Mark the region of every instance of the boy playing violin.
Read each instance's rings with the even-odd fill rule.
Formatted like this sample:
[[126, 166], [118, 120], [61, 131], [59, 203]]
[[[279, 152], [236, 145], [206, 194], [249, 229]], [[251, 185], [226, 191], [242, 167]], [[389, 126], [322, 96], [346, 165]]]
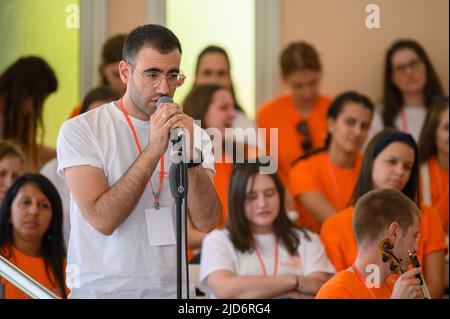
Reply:
[[[419, 216], [420, 212], [415, 203], [402, 193], [393, 189], [379, 189], [368, 192], [358, 200], [353, 218], [353, 229], [358, 247], [358, 254], [352, 266], [339, 272], [329, 281], [322, 286], [315, 298], [320, 299], [420, 299], [424, 298], [420, 279], [415, 276], [421, 274], [421, 268], [413, 268], [408, 271], [404, 272], [410, 262], [408, 251], [416, 251], [419, 233]], [[392, 270], [399, 270], [402, 274], [398, 276], [391, 276]]]

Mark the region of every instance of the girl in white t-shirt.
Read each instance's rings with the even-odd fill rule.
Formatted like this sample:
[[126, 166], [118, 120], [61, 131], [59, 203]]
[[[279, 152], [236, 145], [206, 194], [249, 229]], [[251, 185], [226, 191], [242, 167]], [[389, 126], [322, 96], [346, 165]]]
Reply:
[[404, 132], [412, 134], [417, 142], [427, 111], [433, 103], [435, 96], [443, 95], [443, 90], [439, 79], [427, 54], [421, 45], [413, 40], [398, 40], [387, 50], [385, 61], [382, 105], [379, 109], [379, 112], [375, 114], [368, 140], [384, 128], [396, 128]]
[[263, 174], [259, 164], [245, 163], [234, 168], [229, 187], [229, 217], [226, 229], [212, 231], [203, 241], [200, 271], [200, 289], [216, 298], [301, 298], [314, 297], [321, 286], [335, 270], [329, 261], [319, 237], [314, 233], [299, 228], [288, 219], [284, 205], [284, 190], [280, 180], [276, 174]]

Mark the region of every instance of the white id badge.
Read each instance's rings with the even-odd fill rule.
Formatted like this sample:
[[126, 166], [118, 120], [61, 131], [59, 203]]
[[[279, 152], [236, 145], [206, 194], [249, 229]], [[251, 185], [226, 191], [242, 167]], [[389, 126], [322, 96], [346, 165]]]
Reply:
[[174, 245], [176, 244], [175, 229], [174, 222], [172, 216], [172, 212], [170, 207], [162, 207], [159, 209], [145, 209], [145, 217], [147, 229], [148, 238], [150, 246], [157, 246]]

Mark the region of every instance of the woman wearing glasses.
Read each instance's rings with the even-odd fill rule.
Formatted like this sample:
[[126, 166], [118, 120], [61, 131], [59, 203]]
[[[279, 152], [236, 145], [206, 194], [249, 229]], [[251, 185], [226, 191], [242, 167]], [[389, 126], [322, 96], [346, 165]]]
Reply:
[[427, 54], [421, 45], [413, 40], [401, 40], [396, 42], [388, 49], [385, 60], [384, 78], [382, 106], [374, 118], [373, 124], [369, 136], [372, 136], [384, 128], [395, 128], [408, 133], [412, 134], [417, 142], [428, 109], [433, 103], [433, 97], [443, 95], [442, 86], [430, 60]]
[[283, 199], [285, 191], [277, 174], [262, 174], [258, 163], [252, 164], [246, 163], [235, 167], [231, 178], [229, 190], [229, 217], [226, 229], [213, 231], [204, 238], [200, 270], [200, 289], [218, 298], [312, 298], [334, 270], [328, 259], [318, 236], [293, 224], [287, 217]]
[[297, 222], [302, 226], [318, 233], [323, 222], [338, 211], [346, 207], [351, 196], [358, 174], [362, 159], [359, 152], [367, 137], [371, 122], [374, 108], [373, 103], [366, 97], [355, 92], [345, 92], [335, 98], [328, 110], [327, 116], [328, 120], [328, 135], [323, 148], [301, 157], [293, 165], [290, 171], [290, 186], [291, 192], [295, 198], [298, 212], [300, 212], [300, 216]]

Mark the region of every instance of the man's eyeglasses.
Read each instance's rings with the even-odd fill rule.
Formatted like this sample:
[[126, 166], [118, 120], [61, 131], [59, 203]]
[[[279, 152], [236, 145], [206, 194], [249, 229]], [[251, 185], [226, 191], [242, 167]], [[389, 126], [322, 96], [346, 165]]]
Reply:
[[312, 148], [312, 141], [311, 139], [309, 127], [306, 121], [303, 121], [299, 123], [296, 128], [298, 133], [299, 133], [303, 135], [303, 141], [301, 142], [301, 146], [304, 151], [307, 152], [311, 150]]
[[140, 74], [140, 72], [130, 63], [128, 63], [136, 72], [143, 80], [145, 86], [150, 86], [154, 88], [160, 85], [161, 81], [162, 81], [163, 77], [166, 77], [168, 84], [170, 88], [177, 88], [183, 85], [186, 79], [186, 77], [181, 70], [178, 72], [172, 72], [166, 75], [163, 73], [158, 71], [154, 71], [144, 72], [144, 75]]
[[405, 64], [399, 64], [393, 67], [394, 71], [395, 72], [399, 74], [405, 74], [407, 69], [409, 68], [414, 71], [415, 71], [422, 65], [422, 61], [419, 59], [415, 59]]

